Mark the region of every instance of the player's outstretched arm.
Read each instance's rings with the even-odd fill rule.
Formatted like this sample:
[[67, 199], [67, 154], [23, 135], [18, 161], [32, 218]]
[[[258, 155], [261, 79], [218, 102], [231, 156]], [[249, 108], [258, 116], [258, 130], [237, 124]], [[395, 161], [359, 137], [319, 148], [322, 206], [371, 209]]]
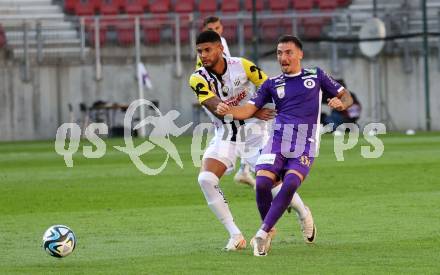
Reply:
[[245, 105], [241, 106], [234, 106], [232, 107], [222, 102], [217, 105], [216, 113], [223, 116], [228, 115], [232, 115], [234, 119], [238, 120], [242, 120], [250, 118], [258, 111], [258, 109], [254, 104], [246, 103]]
[[337, 96], [332, 98], [328, 100], [328, 105], [329, 107], [337, 110], [338, 111], [343, 111], [350, 107], [353, 103], [353, 99], [351, 95], [347, 89], [343, 89], [343, 90], [339, 92]]
[[201, 104], [207, 108], [210, 112], [220, 119], [222, 119], [224, 115], [217, 113], [217, 107], [219, 104], [223, 104], [220, 98], [216, 96], [214, 96], [203, 101]]

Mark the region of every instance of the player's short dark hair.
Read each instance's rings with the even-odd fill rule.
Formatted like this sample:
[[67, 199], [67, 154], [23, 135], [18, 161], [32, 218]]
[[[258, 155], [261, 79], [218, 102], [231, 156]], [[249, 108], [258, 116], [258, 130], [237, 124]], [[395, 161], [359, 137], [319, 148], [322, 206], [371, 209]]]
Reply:
[[203, 22], [203, 27], [206, 27], [208, 24], [213, 23], [220, 21], [220, 18], [216, 16], [209, 16], [205, 18]]
[[286, 43], [290, 42], [295, 44], [297, 47], [298, 48], [302, 50], [303, 48], [302, 41], [301, 43], [300, 39], [295, 36], [291, 35], [282, 35], [278, 40], [278, 44], [282, 43]]
[[221, 44], [221, 39], [219, 34], [214, 31], [210, 30], [208, 30], [200, 33], [197, 37], [196, 41], [196, 45], [203, 43], [212, 42], [220, 42]]

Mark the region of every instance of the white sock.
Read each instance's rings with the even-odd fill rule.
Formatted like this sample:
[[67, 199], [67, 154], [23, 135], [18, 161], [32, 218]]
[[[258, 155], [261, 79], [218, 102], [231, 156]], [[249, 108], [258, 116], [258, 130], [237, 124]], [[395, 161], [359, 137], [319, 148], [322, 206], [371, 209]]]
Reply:
[[[295, 193], [290, 204], [290, 205], [295, 211], [300, 219], [304, 219], [308, 214], [308, 212], [302, 200], [297, 192], [295, 192]], [[277, 195], [281, 188], [282, 183], [271, 189], [273, 199]]]
[[268, 234], [267, 232], [261, 229], [259, 229], [256, 234], [256, 237], [259, 237], [263, 239], [266, 239]]
[[244, 173], [249, 173], [249, 165], [244, 161], [246, 160], [242, 158], [240, 161], [240, 165], [239, 172]]
[[233, 219], [232, 214], [229, 209], [228, 205], [218, 184], [219, 180], [215, 174], [211, 172], [204, 171], [199, 174], [198, 181], [209, 207], [216, 216], [219, 221], [223, 224], [229, 233], [231, 237], [234, 235], [241, 234], [241, 232], [235, 223]]

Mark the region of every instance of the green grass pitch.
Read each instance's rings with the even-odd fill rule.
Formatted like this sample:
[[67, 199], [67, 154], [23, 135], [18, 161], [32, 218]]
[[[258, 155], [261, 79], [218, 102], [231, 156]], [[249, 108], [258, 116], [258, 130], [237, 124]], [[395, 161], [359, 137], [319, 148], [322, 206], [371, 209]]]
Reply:
[[[121, 139], [107, 140], [107, 153], [102, 159], [85, 159], [79, 151], [74, 157], [74, 168], [66, 168], [62, 157], [55, 153], [53, 141], [0, 143], [0, 274], [20, 273], [25, 274], [303, 274], [386, 274], [393, 273], [432, 274], [440, 272], [440, 133], [405, 136], [396, 134], [381, 136], [385, 146], [384, 156], [378, 159], [363, 159], [360, 154], [360, 145], [345, 153], [345, 162], [337, 162], [333, 152], [333, 139], [329, 134], [323, 138], [320, 155], [316, 161], [310, 175], [299, 191], [306, 203], [311, 207], [318, 230], [316, 245], [305, 245], [295, 215], [286, 213], [277, 225], [278, 233], [268, 257], [262, 258], [253, 257], [250, 249], [236, 253], [226, 253], [221, 251], [227, 240], [227, 233], [207, 207], [196, 180], [198, 171], [192, 164], [190, 150], [190, 138], [181, 138], [175, 141], [184, 162], [184, 170], [170, 160], [165, 171], [157, 176], [147, 176], [140, 173], [125, 154], [112, 149], [112, 145], [124, 145]], [[249, 241], [258, 228], [259, 220], [253, 190], [246, 186], [234, 184], [230, 175], [222, 179], [221, 186], [228, 199], [237, 223]], [[74, 230], [78, 243], [73, 254], [63, 259], [56, 259], [47, 255], [40, 246], [43, 232], [52, 224], [66, 224]], [[142, 158], [151, 166], [160, 165], [165, 157], [164, 151], [156, 149]]]

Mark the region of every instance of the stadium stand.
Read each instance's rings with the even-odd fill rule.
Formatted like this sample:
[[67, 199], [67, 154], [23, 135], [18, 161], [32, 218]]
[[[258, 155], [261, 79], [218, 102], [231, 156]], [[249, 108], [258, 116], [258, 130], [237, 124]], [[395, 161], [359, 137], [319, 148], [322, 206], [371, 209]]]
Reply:
[[4, 32], [4, 30], [1, 24], [0, 25], [0, 48], [3, 48], [6, 44], [6, 38]]
[[320, 10], [327, 11], [331, 11], [337, 8], [339, 4], [337, 1], [331, 0], [317, 0], [317, 4]]
[[121, 4], [122, 9], [125, 13], [130, 14], [136, 15], [137, 14], [142, 14], [146, 11], [148, 10], [149, 4], [148, 0], [123, 0]]
[[[3, 39], [15, 57], [22, 57], [24, 53], [24, 23], [26, 21], [28, 42], [28, 54], [35, 54], [39, 52], [42, 56], [48, 57], [53, 56], [70, 56], [74, 55], [78, 56], [80, 49], [79, 45], [81, 41], [75, 23], [65, 19], [65, 15], [59, 3], [54, 3], [50, 0], [0, 0], [0, 20], [4, 31]], [[43, 45], [38, 52], [38, 45]], [[86, 48], [84, 52], [89, 51]]]
[[240, 0], [231, 0], [227, 1], [222, 1], [221, 4], [221, 11], [224, 13], [235, 13], [240, 11]]
[[122, 3], [121, 4], [120, 0], [104, 0], [97, 3], [99, 3], [97, 7], [100, 14], [105, 15], [116, 15], [120, 13], [120, 7]]
[[[256, 3], [256, 11], [260, 12], [264, 10], [264, 1], [262, 0], [257, 0]], [[253, 0], [245, 0], [245, 2], [244, 7], [247, 12], [252, 11], [252, 4]]]
[[115, 22], [115, 28], [117, 36], [117, 42], [122, 46], [129, 46], [133, 44], [135, 39], [134, 24], [134, 20], [133, 18], [129, 18], [127, 19], [121, 19]]
[[274, 11], [281, 12], [287, 11], [289, 8], [289, 0], [269, 0], [269, 9], [274, 12]]
[[171, 6], [171, 1], [169, 0], [151, 0], [150, 3], [150, 12], [154, 14], [161, 14], [168, 13], [172, 11]]
[[74, 12], [76, 15], [83, 16], [94, 15], [95, 13], [96, 8], [95, 1], [93, 0], [79, 0], [81, 1], [76, 1], [75, 5]]
[[294, 10], [301, 11], [309, 11], [313, 9], [314, 5], [314, 1], [312, 0], [292, 0], [292, 7]]

